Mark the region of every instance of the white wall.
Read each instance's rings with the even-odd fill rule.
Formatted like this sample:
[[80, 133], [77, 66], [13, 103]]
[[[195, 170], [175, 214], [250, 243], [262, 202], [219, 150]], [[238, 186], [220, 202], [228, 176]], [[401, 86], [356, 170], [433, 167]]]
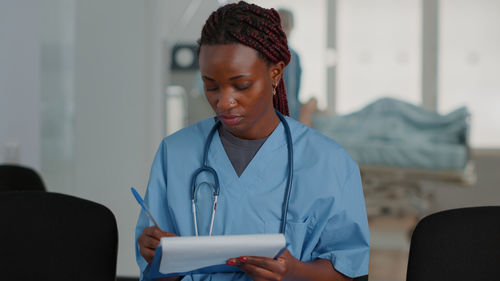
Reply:
[[144, 125], [150, 122], [150, 93], [145, 91], [146, 85], [149, 81], [145, 75], [145, 6], [143, 1], [123, 0], [104, 1], [96, 0], [77, 1], [76, 13], [75, 92], [75, 175], [75, 195], [101, 203], [110, 208], [116, 216], [119, 233], [119, 254], [117, 271], [119, 275], [137, 275], [134, 250], [134, 230], [139, 208], [130, 193], [130, 186], [141, 188], [145, 187], [152, 155], [148, 148], [151, 142], [151, 127]]
[[474, 1], [460, 0], [441, 0], [439, 8], [441, 12], [439, 26], [440, 41], [439, 46], [439, 90], [438, 103], [440, 111], [447, 112], [465, 104], [471, 112], [471, 145], [475, 148], [500, 148], [500, 81], [498, 73], [500, 62], [500, 1], [494, 0], [478, 0]]
[[39, 20], [37, 2], [26, 0], [2, 0], [0, 4], [0, 163], [5, 160], [7, 146], [18, 146], [18, 156], [18, 163], [39, 169], [40, 165], [40, 103], [39, 58], [39, 32], [37, 28]]
[[75, 89], [74, 85], [75, 75], [75, 22], [76, 0], [44, 0], [40, 6], [40, 21], [39, 28], [41, 32], [40, 45], [41, 122], [41, 134], [40, 159], [41, 171], [48, 190], [62, 193], [73, 194], [75, 190], [73, 173], [74, 167], [74, 107]]
[[421, 98], [421, 53], [421, 0], [406, 1], [392, 0], [381, 0], [377, 1], [363, 0], [338, 0], [338, 32], [337, 36], [338, 48], [337, 88], [336, 92], [337, 112], [341, 114], [346, 114], [359, 109], [379, 98], [388, 96], [404, 100], [416, 104], [420, 104]]
[[216, 1], [202, 1], [200, 10], [194, 14], [193, 21], [186, 26], [175, 25], [190, 1], [81, 0], [77, 1], [76, 12], [75, 47], [75, 158], [74, 162], [75, 195], [101, 203], [109, 207], [117, 218], [119, 234], [118, 276], [138, 276], [139, 272], [135, 261], [134, 242], [134, 230], [140, 208], [129, 191], [132, 185], [144, 194], [153, 157], [164, 134], [164, 117], [163, 100], [164, 88], [169, 82], [167, 43], [176, 40], [170, 37], [174, 29], [180, 29], [179, 36], [181, 40], [196, 40], [199, 36], [201, 27], [208, 15], [216, 6]]

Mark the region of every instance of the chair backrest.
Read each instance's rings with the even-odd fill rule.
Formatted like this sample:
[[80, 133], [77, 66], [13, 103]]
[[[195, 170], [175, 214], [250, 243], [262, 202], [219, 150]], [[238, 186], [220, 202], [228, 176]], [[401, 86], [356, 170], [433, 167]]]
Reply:
[[37, 172], [30, 168], [22, 166], [16, 165], [0, 165], [0, 191], [44, 191], [46, 190], [45, 186], [41, 178]]
[[500, 206], [491, 206], [489, 207], [479, 207], [456, 209], [444, 211], [425, 217], [417, 225], [412, 236], [409, 257], [407, 275], [407, 281], [423, 281], [444, 280], [463, 281], [500, 280]]
[[2, 226], [0, 233], [0, 280], [7, 280], [115, 280], [118, 242], [118, 233], [115, 217], [109, 209], [97, 203], [71, 196], [47, 192], [2, 192], [0, 196], [0, 219]]
[[353, 279], [353, 281], [367, 281], [368, 279], [368, 275], [363, 275], [365, 276], [360, 276]]

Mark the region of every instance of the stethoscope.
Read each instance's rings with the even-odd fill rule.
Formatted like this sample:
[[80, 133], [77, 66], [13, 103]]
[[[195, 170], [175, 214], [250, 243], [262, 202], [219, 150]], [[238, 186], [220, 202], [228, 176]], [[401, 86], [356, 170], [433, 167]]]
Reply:
[[[219, 119], [212, 128], [207, 137], [204, 147], [203, 159], [202, 166], [193, 173], [191, 185], [192, 189], [191, 199], [192, 203], [192, 209], [195, 232], [195, 235], [198, 236], [198, 227], [196, 213], [196, 193], [198, 185], [196, 185], [196, 180], [200, 173], [205, 172], [211, 174], [214, 180], [213, 184], [206, 182], [213, 190], [213, 205], [209, 233], [211, 237], [213, 229], [215, 214], [217, 206], [217, 202], [220, 192], [220, 187], [217, 172], [211, 167], [207, 165], [207, 159], [209, 148], [215, 133], [221, 125], [221, 121]], [[291, 191], [293, 175], [293, 144], [290, 129], [288, 123], [280, 112], [276, 110], [276, 112], [284, 127], [285, 131], [288, 153], [288, 173], [287, 186], [285, 191], [282, 209], [282, 216], [280, 228], [280, 233], [285, 234], [289, 199]]]

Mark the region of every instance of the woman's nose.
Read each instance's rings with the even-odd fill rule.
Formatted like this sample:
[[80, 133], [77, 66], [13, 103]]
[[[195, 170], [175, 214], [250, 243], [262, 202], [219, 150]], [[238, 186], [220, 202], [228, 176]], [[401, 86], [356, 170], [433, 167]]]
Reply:
[[222, 90], [220, 93], [219, 98], [217, 104], [218, 109], [223, 110], [227, 110], [233, 108], [235, 105], [236, 107], [236, 100], [232, 93], [230, 91], [226, 90]]

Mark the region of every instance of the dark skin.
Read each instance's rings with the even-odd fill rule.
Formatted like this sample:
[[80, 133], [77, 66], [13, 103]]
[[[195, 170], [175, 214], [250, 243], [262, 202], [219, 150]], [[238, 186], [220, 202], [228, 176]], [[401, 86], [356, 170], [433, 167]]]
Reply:
[[[269, 136], [280, 123], [273, 106], [273, 89], [281, 79], [285, 65], [282, 61], [275, 64], [267, 62], [259, 56], [255, 50], [242, 44], [226, 44], [224, 45], [202, 45], [200, 49], [199, 62], [207, 99], [216, 114], [228, 130], [237, 137], [247, 139], [259, 139]], [[329, 260], [320, 259], [310, 262], [303, 262], [292, 256], [287, 249], [278, 259], [254, 256], [235, 257], [227, 260], [228, 265], [237, 266], [254, 280], [309, 280], [327, 281], [353, 280], [336, 271]], [[147, 227], [138, 239], [141, 254], [149, 264], [153, 261], [155, 248], [159, 245], [161, 237], [170, 236], [175, 236], [175, 234], [162, 231], [155, 227]], [[169, 277], [160, 280], [180, 280], [182, 277]]]
[[279, 118], [276, 114], [273, 105], [273, 87], [277, 86], [283, 73], [284, 63], [269, 64], [259, 57], [254, 49], [241, 44], [227, 44], [225, 45], [203, 45], [200, 50], [199, 63], [207, 99], [212, 108], [223, 124], [233, 135], [245, 139], [257, 139], [269, 136], [280, 122]]
[[[168, 237], [177, 236], [176, 234], [162, 231], [162, 230], [155, 226], [150, 227], [146, 227], [141, 234], [138, 239], [139, 251], [142, 257], [150, 264], [152, 263], [154, 256], [156, 247], [160, 244], [160, 239], [163, 237]], [[172, 281], [181, 280], [183, 276], [177, 276], [175, 277], [161, 278], [156, 280], [168, 281]]]

